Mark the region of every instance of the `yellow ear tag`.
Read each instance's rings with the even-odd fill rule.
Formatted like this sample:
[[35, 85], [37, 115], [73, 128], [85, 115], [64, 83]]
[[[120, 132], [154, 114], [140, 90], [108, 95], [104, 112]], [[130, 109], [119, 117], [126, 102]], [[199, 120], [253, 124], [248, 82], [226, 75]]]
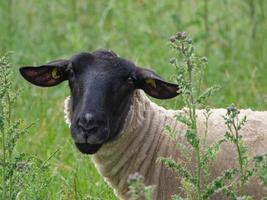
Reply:
[[60, 74], [57, 68], [55, 68], [52, 70], [52, 74], [51, 74], [53, 79], [59, 79], [60, 78]]
[[153, 87], [154, 88], [156, 88], [156, 83], [154, 79], [148, 79], [146, 80], [146, 84], [147, 84]]

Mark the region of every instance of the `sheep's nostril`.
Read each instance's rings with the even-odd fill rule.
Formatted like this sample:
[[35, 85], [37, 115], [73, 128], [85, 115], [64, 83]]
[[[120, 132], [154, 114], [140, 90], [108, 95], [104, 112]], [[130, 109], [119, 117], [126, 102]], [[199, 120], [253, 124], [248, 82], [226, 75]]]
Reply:
[[95, 132], [96, 132], [99, 127], [99, 123], [96, 121], [94, 116], [90, 113], [86, 113], [83, 117], [78, 119], [77, 124], [77, 125], [84, 135], [88, 137], [91, 134]]
[[98, 114], [86, 113], [77, 119], [76, 123], [77, 127], [80, 131], [80, 133], [84, 135], [85, 138], [87, 138], [91, 135], [97, 133], [102, 126], [103, 128], [104, 122], [101, 117], [96, 115]]
[[77, 125], [78, 125], [79, 128], [86, 132], [92, 132], [97, 130], [99, 126], [95, 123], [84, 123], [83, 121], [79, 120]]

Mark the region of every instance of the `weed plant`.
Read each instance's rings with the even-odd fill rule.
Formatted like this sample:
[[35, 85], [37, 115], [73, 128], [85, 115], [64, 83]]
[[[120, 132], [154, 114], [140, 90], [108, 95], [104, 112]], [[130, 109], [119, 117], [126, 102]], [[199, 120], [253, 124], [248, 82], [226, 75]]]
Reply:
[[19, 93], [14, 87], [11, 68], [8, 59], [8, 55], [0, 56], [0, 139], [1, 143], [0, 154], [0, 171], [1, 175], [0, 178], [1, 182], [0, 187], [0, 199], [6, 200], [21, 199], [44, 199], [47, 197], [47, 193], [46, 189], [51, 179], [49, 167], [49, 160], [43, 161], [32, 155], [28, 155], [22, 152], [16, 152], [15, 147], [21, 137], [28, 133], [28, 129], [33, 125], [25, 126], [22, 121], [18, 119], [13, 115], [14, 105]]
[[[251, 177], [255, 175], [257, 171], [261, 171], [266, 165], [265, 156], [260, 156], [257, 160], [256, 164], [250, 164], [247, 153], [246, 147], [239, 132], [246, 122], [246, 117], [239, 119], [239, 111], [233, 104], [226, 109], [227, 113], [223, 117], [227, 126], [227, 130], [223, 138], [217, 141], [209, 147], [206, 143], [209, 116], [212, 114], [207, 104], [207, 100], [216, 91], [221, 87], [213, 86], [204, 90], [202, 89], [203, 75], [207, 62], [207, 58], [198, 56], [195, 52], [192, 43], [192, 39], [184, 32], [179, 32], [170, 38], [171, 44], [174, 49], [179, 55], [171, 59], [171, 63], [177, 68], [177, 81], [180, 87], [182, 97], [186, 108], [184, 114], [177, 115], [177, 120], [181, 122], [187, 126], [185, 137], [189, 147], [181, 149], [181, 145], [177, 144], [179, 150], [186, 153], [185, 159], [190, 163], [193, 161], [196, 167], [192, 170], [188, 169], [183, 162], [177, 162], [171, 158], [160, 158], [160, 161], [164, 163], [167, 167], [176, 171], [178, 176], [181, 180], [182, 194], [174, 195], [172, 199], [179, 200], [183, 199], [198, 200], [206, 200], [216, 193], [220, 192], [231, 199], [253, 199], [245, 194], [245, 187], [249, 182]], [[238, 167], [224, 170], [220, 176], [216, 177], [208, 182], [206, 177], [210, 176], [210, 164], [215, 161], [221, 145], [226, 142], [232, 143], [236, 147]], [[202, 139], [197, 130], [197, 108], [206, 108], [204, 113], [205, 119], [205, 135]], [[265, 172], [261, 172], [261, 180], [266, 181], [266, 177]], [[170, 134], [173, 137], [172, 129], [167, 128]], [[263, 165], [257, 169], [257, 166]], [[258, 163], [262, 160], [261, 164]]]

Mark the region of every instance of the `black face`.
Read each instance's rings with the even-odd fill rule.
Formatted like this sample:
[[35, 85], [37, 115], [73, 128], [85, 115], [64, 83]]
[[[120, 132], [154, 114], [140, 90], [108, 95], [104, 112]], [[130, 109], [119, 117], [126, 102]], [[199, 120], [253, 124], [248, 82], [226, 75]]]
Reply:
[[131, 95], [135, 87], [133, 83], [134, 64], [119, 58], [108, 52], [96, 52], [92, 54], [85, 53], [79, 54], [71, 58], [72, 65], [71, 65], [68, 78], [72, 99], [72, 109], [71, 130], [72, 136], [79, 150], [86, 153], [94, 153], [100, 148], [103, 143], [114, 138], [118, 134], [121, 129], [128, 110]]
[[96, 153], [103, 144], [115, 138], [122, 129], [130, 105], [133, 92], [136, 89], [142, 89], [148, 94], [153, 97], [162, 99], [171, 98], [177, 95], [178, 86], [164, 81], [152, 71], [140, 68], [131, 62], [116, 56], [112, 51], [101, 50], [91, 53], [80, 53], [67, 60], [62, 60], [54, 61], [38, 67], [24, 67], [19, 70], [25, 79], [34, 84], [43, 87], [56, 85], [65, 80], [69, 82], [72, 101], [71, 110], [71, 135], [77, 147], [82, 153], [91, 154]]

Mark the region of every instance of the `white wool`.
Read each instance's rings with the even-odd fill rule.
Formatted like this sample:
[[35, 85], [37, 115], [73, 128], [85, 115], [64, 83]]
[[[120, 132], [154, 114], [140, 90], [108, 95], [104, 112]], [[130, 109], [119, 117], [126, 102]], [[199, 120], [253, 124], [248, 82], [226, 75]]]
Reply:
[[[143, 91], [137, 90], [134, 95], [128, 116], [123, 129], [119, 135], [113, 140], [103, 145], [97, 153], [91, 156], [96, 167], [107, 183], [113, 188], [116, 195], [121, 199], [127, 199], [127, 193], [128, 189], [127, 180], [128, 176], [134, 172], [138, 172], [144, 176], [146, 184], [155, 185], [156, 189], [154, 195], [154, 199], [161, 200], [170, 199], [171, 195], [179, 192], [180, 180], [173, 171], [169, 170], [163, 165], [157, 161], [157, 157], [175, 157], [177, 161], [181, 161], [181, 156], [179, 152], [175, 147], [175, 144], [165, 132], [166, 125], [170, 126], [172, 130], [176, 130], [180, 134], [185, 132], [186, 127], [175, 119], [175, 115], [179, 112], [186, 112], [182, 111], [167, 110], [150, 101], [146, 96]], [[265, 153], [267, 153], [267, 119], [267, 112], [256, 112], [249, 110], [242, 110], [240, 116], [247, 116], [248, 121], [241, 131], [244, 140], [249, 149], [249, 155], [254, 156]], [[226, 114], [226, 109], [212, 109], [212, 114], [209, 119], [207, 144], [211, 144], [221, 138], [222, 138], [226, 130], [222, 116]], [[219, 176], [222, 170], [236, 165], [236, 150], [232, 144], [223, 144], [222, 148], [214, 165], [212, 172], [213, 177]], [[260, 199], [264, 191], [256, 182], [248, 186], [247, 191], [250, 194], [256, 199]], [[205, 119], [202, 110], [198, 110], [198, 131], [202, 138], [205, 128]], [[65, 100], [65, 117], [66, 121], [70, 126], [70, 97]], [[179, 137], [179, 143], [185, 144], [185, 138]], [[185, 163], [189, 168], [193, 168], [195, 163]], [[223, 199], [221, 196], [217, 195], [212, 199]]]
[[71, 97], [69, 96], [65, 99], [64, 104], [64, 115], [65, 113], [64, 118], [66, 123], [70, 128], [71, 124], [71, 113], [72, 115], [71, 111], [71, 107], [70, 109], [71, 105], [72, 101], [71, 102]]

